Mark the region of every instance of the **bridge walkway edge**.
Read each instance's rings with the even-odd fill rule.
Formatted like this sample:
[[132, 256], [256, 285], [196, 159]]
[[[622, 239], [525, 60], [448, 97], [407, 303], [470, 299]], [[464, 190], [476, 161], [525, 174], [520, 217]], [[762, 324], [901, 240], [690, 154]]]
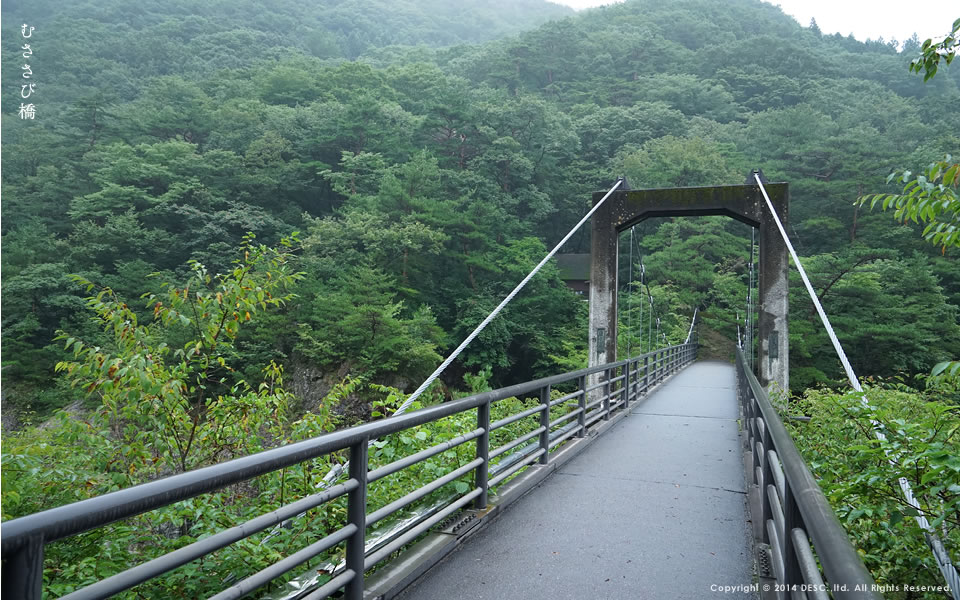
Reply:
[[[565, 458], [562, 451], [550, 465], [529, 470], [480, 520], [482, 526], [459, 538], [434, 533], [370, 580], [367, 598], [441, 599], [470, 598], [586, 598], [700, 598], [712, 594], [712, 586], [748, 587], [753, 581], [753, 552], [746, 497], [733, 366], [723, 363], [699, 362], [685, 368], [603, 428], [608, 433], [587, 439], [591, 445]], [[732, 597], [753, 597], [747, 590]]]

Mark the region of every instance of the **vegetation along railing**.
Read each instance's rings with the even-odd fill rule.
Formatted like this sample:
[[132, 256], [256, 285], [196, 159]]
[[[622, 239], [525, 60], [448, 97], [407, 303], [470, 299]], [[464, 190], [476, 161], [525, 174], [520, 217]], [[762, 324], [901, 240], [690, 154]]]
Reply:
[[737, 349], [738, 394], [743, 411], [746, 444], [753, 457], [747, 475], [748, 483], [757, 485], [755, 515], [761, 516], [758, 542], [769, 545], [771, 568], [769, 575], [776, 580], [776, 597], [824, 599], [832, 597], [866, 599], [883, 598], [876, 590], [872, 579], [771, 403], [766, 392], [746, 364], [742, 351]]
[[[364, 573], [463, 507], [485, 508], [489, 490], [533, 463], [548, 464], [553, 447], [573, 437], [583, 437], [592, 425], [604, 420], [696, 357], [696, 344], [685, 344], [661, 349], [634, 358], [507, 387], [336, 432], [5, 522], [2, 527], [3, 591], [9, 598], [38, 599], [42, 596], [44, 545], [341, 450], [349, 450], [349, 478], [335, 485], [68, 594], [63, 598], [80, 599], [106, 598], [161, 575], [342, 496], [348, 497], [345, 525], [287, 557], [214, 595], [215, 600], [238, 599], [340, 544], [345, 544], [345, 565], [308, 597], [312, 600], [324, 598], [343, 588], [345, 599], [360, 600], [364, 589]], [[369, 471], [368, 452], [371, 441], [476, 408], [476, 429]], [[369, 513], [368, 485], [470, 441], [475, 441], [476, 459]], [[387, 543], [366, 548], [367, 529], [472, 471], [474, 486], [447, 503], [444, 508], [396, 533]], [[522, 420], [539, 416], [538, 425], [491, 449], [490, 434]], [[504, 399], [536, 397], [538, 404], [491, 422], [491, 409]], [[519, 459], [490, 462], [512, 451]], [[598, 375], [598, 382], [588, 384], [588, 376]]]

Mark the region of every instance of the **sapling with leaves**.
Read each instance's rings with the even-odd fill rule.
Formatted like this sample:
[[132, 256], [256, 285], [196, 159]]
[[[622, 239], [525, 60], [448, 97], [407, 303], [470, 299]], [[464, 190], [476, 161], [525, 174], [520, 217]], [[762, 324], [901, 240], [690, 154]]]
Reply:
[[[947, 154], [944, 160], [934, 161], [921, 173], [915, 175], [911, 171], [895, 172], [888, 176], [887, 183], [894, 181], [903, 185], [903, 192], [899, 194], [872, 194], [858, 198], [859, 205], [870, 203], [871, 209], [879, 203], [884, 211], [894, 209], [895, 219], [904, 222], [924, 223], [923, 237], [946, 253], [949, 248], [960, 249], [960, 199], [956, 193], [960, 183], [960, 162], [954, 161], [951, 155]], [[960, 17], [952, 23], [950, 32], [937, 44], [931, 39], [925, 40], [920, 49], [920, 55], [911, 62], [909, 68], [911, 72], [924, 72], [924, 83], [936, 76], [941, 60], [949, 66], [960, 48]], [[935, 383], [960, 379], [960, 361], [945, 361], [937, 364], [932, 371], [930, 382]]]
[[[113, 436], [119, 441], [116, 459], [134, 483], [145, 478], [134, 475], [143, 469], [153, 474], [180, 472], [261, 449], [267, 436], [278, 436], [289, 396], [282, 388], [282, 368], [273, 362], [265, 370], [265, 381], [256, 387], [234, 377], [235, 372], [228, 362], [241, 327], [258, 313], [283, 305], [295, 296], [288, 291], [302, 276], [290, 267], [296, 234], [282, 241], [278, 249], [255, 243], [254, 235], [246, 235], [240, 248], [242, 254], [228, 273], [210, 274], [203, 264], [191, 261], [192, 274], [184, 286], [164, 285], [165, 293], [143, 295], [153, 309], [153, 321], [143, 324], [135, 311], [108, 287], [86, 301], [112, 342], [110, 348], [90, 345], [61, 331], [59, 336], [75, 359], [58, 363], [56, 371], [65, 373], [73, 384], [98, 397]], [[95, 284], [77, 276], [74, 280], [92, 290]], [[169, 340], [188, 339], [181, 347], [170, 347]]]

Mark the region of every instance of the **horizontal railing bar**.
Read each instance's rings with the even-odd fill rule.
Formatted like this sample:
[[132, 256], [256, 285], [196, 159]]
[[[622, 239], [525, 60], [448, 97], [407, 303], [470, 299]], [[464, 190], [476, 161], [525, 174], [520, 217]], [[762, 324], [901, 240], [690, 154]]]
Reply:
[[568, 401], [583, 395], [584, 391], [582, 390], [578, 390], [574, 392], [569, 394], [568, 394], [550, 402], [551, 407]]
[[327, 598], [332, 594], [355, 579], [356, 573], [352, 569], [348, 569], [332, 579], [313, 592], [300, 600], [323, 600]]
[[533, 452], [517, 463], [495, 477], [491, 478], [488, 483], [488, 487], [490, 488], [494, 487], [504, 480], [532, 462], [545, 452], [544, 448], [539, 448], [537, 451]]
[[524, 411], [492, 423], [490, 427], [491, 432], [502, 427], [538, 413], [547, 407], [543, 404], [539, 404], [535, 407]]
[[785, 481], [782, 469], [775, 451], [771, 449], [767, 451], [767, 461], [770, 466], [776, 488], [780, 498], [785, 502], [786, 488]]
[[578, 408], [552, 421], [548, 424], [548, 428], [552, 429], [554, 427], [578, 415], [582, 412], [584, 412], [583, 408], [578, 407]]
[[613, 378], [606, 381], [605, 383], [613, 384], [626, 378], [623, 374]]
[[780, 539], [785, 539], [785, 519], [783, 509], [774, 484], [770, 483], [765, 486], [770, 509], [777, 529], [778, 535]]
[[550, 439], [550, 444], [551, 448], [559, 444], [576, 435], [581, 431], [579, 427], [567, 432], [555, 439]]
[[598, 409], [592, 413], [587, 414], [585, 418], [585, 425], [589, 427], [592, 423], [602, 418], [606, 413], [606, 411], [602, 409]]
[[609, 394], [599, 398], [596, 400], [585, 405], [584, 409], [588, 410], [597, 406], [601, 404], [606, 400], [612, 397], [614, 394]]
[[455, 470], [413, 491], [366, 516], [366, 523], [368, 527], [414, 502], [428, 495], [443, 486], [468, 473], [485, 462], [483, 458], [478, 458]]
[[508, 451], [537, 436], [546, 429], [542, 426], [541, 426], [523, 436], [517, 438], [510, 442], [501, 446], [490, 452], [489, 458], [492, 459]]
[[380, 479], [426, 459], [446, 451], [473, 439], [480, 437], [484, 432], [484, 428], [478, 428], [473, 431], [398, 460], [369, 472], [367, 476], [367, 483], [372, 483]]
[[[488, 475], [492, 476], [508, 469], [518, 462], [524, 461], [529, 454], [539, 448], [539, 444], [533, 443], [524, 446], [509, 455], [499, 462], [490, 466]], [[579, 423], [569, 423], [549, 433], [549, 439], [552, 440], [570, 430], [575, 429], [579, 430]], [[535, 431], [538, 435], [547, 429], [543, 425]]]
[[772, 519], [768, 519], [765, 524], [770, 544], [772, 561], [776, 579], [780, 583], [784, 582], [785, 577], [783, 557], [781, 551], [781, 546], [776, 525]]
[[347, 539], [357, 531], [357, 526], [350, 522], [344, 527], [284, 559], [266, 568], [208, 599], [209, 600], [236, 600], [256, 589], [266, 584], [290, 570]]
[[483, 492], [480, 488], [474, 488], [439, 512], [403, 534], [379, 550], [366, 557], [364, 563], [364, 570], [368, 569], [382, 561], [395, 551], [425, 532], [448, 516], [469, 503]]
[[309, 496], [247, 521], [241, 524], [208, 537], [90, 585], [64, 597], [72, 600], [107, 598], [227, 546], [262, 531], [271, 526], [332, 500], [356, 489], [360, 485], [354, 478], [320, 493]]
[[[760, 414], [781, 464], [785, 479], [797, 504], [807, 534], [812, 540], [827, 580], [834, 584], [844, 583], [851, 587], [858, 586], [865, 590], [873, 590], [873, 579], [865, 567], [813, 475], [807, 466], [756, 377], [744, 364], [742, 352], [737, 349], [737, 368], [746, 381], [747, 393], [751, 395]], [[877, 592], [859, 592], [859, 598], [881, 598]]]
[[812, 594], [814, 600], [828, 600], [829, 596], [825, 591], [822, 578], [819, 571], [816, 560], [811, 549], [810, 542], [805, 533], [801, 528], [794, 528], [791, 532], [791, 539], [795, 549], [800, 569], [805, 582], [809, 587], [807, 591], [808, 596]]
[[604, 380], [599, 383], [586, 386], [584, 389], [587, 392], [606, 386], [608, 382]]
[[3, 557], [25, 545], [30, 538], [41, 538], [48, 543], [206, 493], [346, 448], [366, 439], [375, 439], [475, 408], [482, 404], [521, 396], [549, 385], [555, 385], [626, 365], [627, 359], [510, 386], [331, 433], [209, 466], [8, 521], [3, 525], [2, 550]]

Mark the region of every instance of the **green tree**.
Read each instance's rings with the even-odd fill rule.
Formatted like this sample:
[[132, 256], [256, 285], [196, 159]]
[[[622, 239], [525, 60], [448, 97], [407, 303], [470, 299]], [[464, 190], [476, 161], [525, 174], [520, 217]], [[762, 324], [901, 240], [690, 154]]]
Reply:
[[[100, 400], [104, 417], [118, 443], [116, 459], [124, 465], [123, 473], [147, 473], [180, 472], [243, 454], [262, 447], [262, 438], [279, 422], [270, 417], [285, 410], [286, 395], [279, 386], [280, 368], [274, 365], [269, 380], [255, 389], [242, 380], [232, 380], [233, 369], [227, 362], [240, 328], [259, 312], [282, 305], [294, 297], [286, 291], [303, 275], [289, 270], [290, 249], [297, 238], [285, 239], [279, 250], [256, 244], [249, 234], [241, 247], [242, 256], [229, 273], [211, 275], [201, 263], [191, 262], [193, 277], [183, 288], [170, 286], [166, 293], [145, 295], [153, 312], [153, 321], [141, 325], [139, 316], [108, 287], [86, 301], [111, 340], [111, 347], [93, 346], [63, 332], [58, 337], [75, 359], [58, 363], [57, 370], [65, 373], [72, 383]], [[79, 276], [77, 281], [91, 290], [95, 285]], [[186, 338], [187, 342], [175, 348], [170, 342]]]

